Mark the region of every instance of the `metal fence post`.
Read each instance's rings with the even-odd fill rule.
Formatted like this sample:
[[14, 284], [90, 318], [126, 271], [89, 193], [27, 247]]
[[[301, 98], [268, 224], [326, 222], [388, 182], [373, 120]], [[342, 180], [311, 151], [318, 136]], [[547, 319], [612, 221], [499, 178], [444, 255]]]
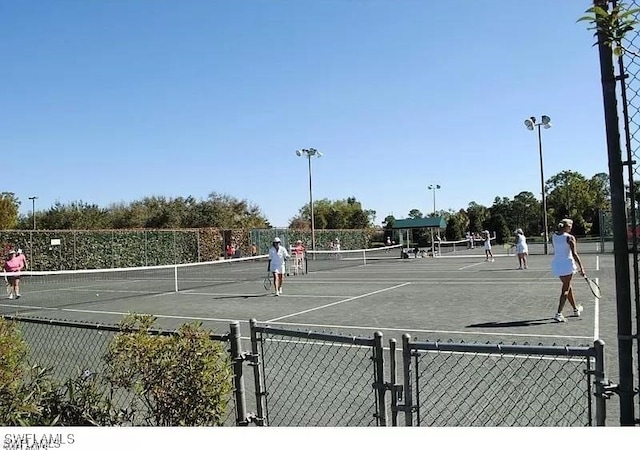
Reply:
[[384, 365], [383, 342], [382, 344], [383, 334], [377, 330], [374, 334], [374, 342], [373, 353], [375, 369], [374, 376], [374, 385], [377, 393], [378, 413], [378, 426], [387, 426], [387, 411], [385, 398], [386, 390], [384, 371]]
[[256, 329], [257, 321], [255, 318], [250, 320], [251, 347], [254, 360], [253, 361], [254, 380], [256, 403], [256, 416], [255, 421], [257, 425], [262, 426], [267, 425], [267, 419], [265, 415], [266, 392], [263, 383], [263, 362], [260, 357], [258, 345], [258, 338]]
[[393, 427], [397, 427], [398, 406], [398, 402], [399, 396], [397, 382], [397, 363], [396, 359], [397, 343], [396, 339], [390, 339], [389, 344], [390, 378], [390, 382], [392, 391], [391, 400], [391, 422]]
[[234, 389], [236, 408], [236, 424], [240, 426], [244, 426], [248, 425], [246, 410], [246, 403], [243, 373], [243, 356], [242, 354], [240, 328], [239, 322], [235, 321], [230, 324], [231, 361], [233, 366], [234, 378]]
[[607, 395], [605, 392], [605, 386], [607, 385], [607, 381], [605, 378], [604, 343], [601, 339], [594, 342], [594, 346], [596, 354], [595, 361], [595, 393], [596, 399], [595, 403], [596, 407], [595, 413], [596, 421], [596, 426], [605, 426], [606, 418], [606, 403]]
[[403, 354], [403, 365], [404, 387], [404, 396], [405, 426], [413, 426], [413, 412], [411, 382], [411, 361], [410, 338], [410, 334], [402, 334]]

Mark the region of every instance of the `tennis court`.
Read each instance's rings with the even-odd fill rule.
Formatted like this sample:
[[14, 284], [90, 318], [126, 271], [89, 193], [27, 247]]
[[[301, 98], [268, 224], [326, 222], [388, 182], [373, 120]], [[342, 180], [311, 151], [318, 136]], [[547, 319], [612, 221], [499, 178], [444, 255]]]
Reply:
[[209, 264], [142, 270], [61, 273], [44, 277], [23, 277], [21, 284], [22, 296], [19, 300], [0, 300], [0, 311], [4, 314], [17, 314], [115, 324], [128, 312], [152, 314], [158, 317], [158, 325], [171, 329], [186, 321], [201, 321], [214, 331], [227, 330], [229, 321], [245, 322], [254, 317], [260, 322], [368, 336], [376, 330], [382, 331], [386, 339], [408, 333], [415, 339], [452, 339], [478, 342], [587, 344], [600, 337], [610, 345], [615, 343], [613, 256], [608, 254], [582, 254], [589, 276], [598, 277], [604, 293], [602, 301], [595, 301], [584, 282], [579, 278], [575, 280], [576, 295], [585, 308], [582, 317], [568, 317], [568, 323], [556, 324], [551, 319], [555, 312], [560, 284], [548, 271], [552, 255], [531, 255], [528, 270], [517, 270], [516, 256], [497, 252], [495, 262], [486, 262], [481, 249], [447, 253], [442, 257], [400, 259], [394, 250], [376, 261], [344, 263], [347, 258], [309, 262], [309, 273], [286, 277], [283, 296], [275, 297], [262, 286], [266, 271], [266, 259], [258, 258], [213, 265]]
[[537, 344], [567, 346], [589, 346], [598, 338], [606, 342], [607, 375], [615, 381], [617, 372], [615, 304], [613, 300], [613, 256], [609, 254], [581, 254], [589, 275], [598, 279], [604, 293], [602, 300], [594, 299], [583, 279], [575, 279], [576, 296], [585, 308], [581, 317], [572, 317], [568, 305], [565, 311], [568, 323], [555, 323], [552, 318], [556, 310], [560, 284], [548, 271], [552, 255], [531, 255], [528, 270], [518, 270], [517, 258], [505, 249], [496, 249], [494, 262], [486, 262], [482, 249], [453, 251], [438, 257], [400, 258], [400, 249], [382, 250], [367, 257], [346, 252], [308, 259], [308, 271], [286, 277], [283, 295], [276, 297], [262, 286], [268, 267], [264, 257], [149, 269], [65, 272], [22, 278], [20, 300], [0, 300], [0, 313], [115, 325], [124, 315], [132, 312], [156, 315], [158, 327], [173, 329], [188, 321], [199, 321], [216, 333], [228, 333], [230, 321], [240, 321], [243, 338], [250, 336], [248, 322], [252, 317], [264, 325], [355, 336], [371, 337], [376, 330], [383, 333], [385, 342], [394, 337], [399, 343], [407, 332], [413, 341], [449, 341], [470, 343]]

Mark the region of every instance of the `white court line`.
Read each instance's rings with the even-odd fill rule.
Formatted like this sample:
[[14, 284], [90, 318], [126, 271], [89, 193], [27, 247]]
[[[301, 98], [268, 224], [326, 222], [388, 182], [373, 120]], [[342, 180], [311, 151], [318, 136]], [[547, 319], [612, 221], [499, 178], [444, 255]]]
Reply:
[[[413, 329], [382, 327], [372, 327], [349, 325], [314, 324], [287, 322], [274, 322], [279, 319], [273, 319], [267, 322], [276, 325], [284, 325], [310, 328], [327, 328], [370, 331], [381, 331], [411, 333], [431, 333], [465, 335], [500, 336], [508, 336], [532, 338], [555, 338], [592, 339], [592, 337], [585, 336], [532, 334], [511, 333], [474, 332], [430, 329]], [[41, 310], [56, 311], [102, 315], [127, 316], [129, 312], [76, 309], [30, 306], [26, 305], [6, 304], [0, 306], [37, 310]], [[234, 322], [245, 323], [246, 319], [217, 318], [207, 317], [184, 316], [153, 314], [154, 317], [170, 319], [203, 321], [204, 322]], [[388, 289], [393, 289], [401, 286], [396, 286]], [[249, 337], [243, 337], [243, 339], [249, 339]]]
[[480, 263], [476, 263], [461, 267], [456, 270], [462, 270], [479, 265], [484, 264], [484, 262], [478, 262]]
[[270, 324], [279, 325], [285, 325], [299, 327], [334, 328], [339, 329], [346, 329], [380, 331], [411, 333], [431, 333], [448, 334], [471, 335], [496, 336], [534, 337], [537, 338], [562, 338], [585, 339], [592, 340], [591, 336], [554, 335], [540, 334], [502, 333], [484, 332], [455, 331], [447, 330], [419, 329], [390, 328], [386, 327], [370, 327], [343, 325], [310, 324], [304, 323], [278, 322], [269, 321]]
[[596, 255], [596, 269], [594, 270], [599, 271], [599, 255]]
[[295, 313], [272, 319], [265, 321], [265, 323], [269, 323], [280, 320], [290, 317], [299, 315], [318, 310], [343, 303], [377, 294], [399, 288], [412, 283], [408, 282], [402, 284], [379, 290], [346, 299], [321, 306], [302, 311]]
[[[265, 292], [258, 294], [253, 293], [249, 294], [225, 293], [208, 293], [200, 292], [182, 291], [177, 292], [172, 292], [172, 294], [179, 294], [190, 295], [203, 296], [232, 297], [242, 297], [246, 296], [254, 298], [257, 297], [272, 297], [274, 292]], [[347, 296], [343, 295], [312, 295], [294, 294], [286, 293], [281, 295], [285, 297], [310, 298], [332, 298], [343, 299]]]
[[432, 278], [425, 280], [417, 280], [410, 278], [395, 277], [388, 279], [376, 279], [376, 281], [372, 281], [365, 279], [333, 280], [301, 281], [295, 284], [321, 284], [329, 284], [333, 285], [338, 284], [387, 284], [394, 282], [406, 280], [411, 284], [422, 285], [445, 284], [487, 284], [491, 285], [502, 284], [513, 284], [517, 285], [524, 284], [558, 284], [557, 280], [550, 277], [546, 279], [524, 279], [520, 280], [512, 279], [476, 279], [472, 278], [468, 279], [454, 278]]

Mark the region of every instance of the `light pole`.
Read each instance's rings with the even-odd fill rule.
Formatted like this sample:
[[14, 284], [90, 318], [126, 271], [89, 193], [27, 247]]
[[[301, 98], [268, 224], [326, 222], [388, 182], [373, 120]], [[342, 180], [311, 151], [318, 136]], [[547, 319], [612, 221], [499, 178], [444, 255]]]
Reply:
[[436, 190], [440, 189], [441, 187], [442, 186], [435, 184], [437, 185], [430, 185], [426, 188], [428, 188], [428, 190], [433, 190], [433, 214], [435, 218], [436, 210]]
[[544, 230], [543, 234], [544, 238], [544, 254], [548, 255], [548, 227], [547, 216], [546, 193], [544, 182], [543, 159], [541, 132], [541, 127], [547, 129], [551, 127], [551, 120], [549, 116], [543, 115], [541, 117], [541, 123], [537, 123], [536, 118], [532, 116], [524, 121], [526, 127], [532, 132], [537, 126], [538, 130], [539, 158], [540, 160], [541, 195], [542, 193], [542, 206], [543, 224]]
[[32, 201], [32, 210], [33, 226], [33, 230], [36, 230], [36, 225], [35, 206], [35, 200], [39, 198], [37, 196], [34, 196], [27, 198]]
[[[440, 190], [441, 186], [437, 184], [432, 184], [427, 187], [428, 190], [432, 190], [433, 192], [433, 216], [435, 219], [436, 215], [436, 190]], [[434, 238], [433, 231], [433, 227], [430, 227], [431, 232], [432, 250], [432, 255], [435, 256], [434, 249], [435, 251]], [[439, 228], [438, 230], [438, 236], [439, 234]]]
[[315, 234], [314, 211], [313, 205], [312, 184], [312, 168], [311, 161], [312, 157], [320, 157], [324, 155], [316, 149], [312, 148], [306, 149], [296, 150], [296, 155], [300, 157], [304, 155], [308, 160], [309, 189], [310, 206], [311, 226], [311, 249], [315, 251]]

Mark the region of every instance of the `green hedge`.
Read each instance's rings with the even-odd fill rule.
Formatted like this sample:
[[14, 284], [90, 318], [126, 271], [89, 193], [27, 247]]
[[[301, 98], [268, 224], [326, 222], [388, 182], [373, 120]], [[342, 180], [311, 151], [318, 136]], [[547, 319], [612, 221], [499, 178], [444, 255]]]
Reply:
[[[189, 263], [216, 260], [224, 257], [224, 244], [235, 238], [242, 256], [250, 255], [250, 245], [255, 242], [259, 254], [266, 254], [275, 236], [281, 237], [287, 247], [300, 238], [307, 248], [311, 249], [311, 232], [307, 230], [296, 230], [280, 228], [249, 230], [245, 229], [223, 230], [212, 228], [196, 229], [154, 230], [139, 229], [131, 230], [0, 230], [0, 243], [5, 253], [8, 248], [23, 248], [30, 264], [29, 270], [69, 270], [151, 266]], [[371, 247], [373, 240], [378, 238], [374, 230], [315, 230], [316, 250], [329, 249], [330, 240], [340, 238], [342, 250], [367, 248]]]

